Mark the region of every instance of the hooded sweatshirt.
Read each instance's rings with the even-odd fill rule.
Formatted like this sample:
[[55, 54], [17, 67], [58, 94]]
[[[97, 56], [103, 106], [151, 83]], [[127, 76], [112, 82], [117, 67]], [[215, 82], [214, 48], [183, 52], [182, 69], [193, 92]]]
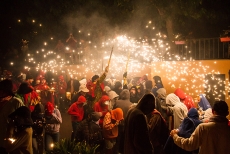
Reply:
[[47, 104], [49, 103], [49, 105], [46, 105], [45, 108], [45, 117], [46, 121], [45, 132], [48, 133], [58, 133], [60, 129], [60, 124], [62, 123], [62, 119], [60, 111], [56, 108], [55, 108], [52, 106], [53, 104], [49, 102]]
[[123, 112], [124, 118], [125, 118], [129, 109], [132, 104], [130, 101], [130, 93], [128, 89], [124, 89], [120, 94], [120, 99], [116, 101], [116, 103], [114, 105], [114, 109], [117, 108], [121, 108]]
[[179, 88], [177, 88], [174, 93], [174, 94], [178, 96], [181, 102], [185, 104], [188, 109], [188, 110], [193, 107], [195, 107], [194, 102], [192, 97], [186, 94], [185, 94], [183, 90]]
[[157, 112], [158, 110], [166, 121], [166, 122], [168, 126], [169, 118], [169, 117], [167, 113], [167, 110], [164, 109], [168, 108], [166, 106], [166, 92], [165, 88], [160, 88], [157, 90], [157, 94], [155, 108], [156, 110], [157, 108]]
[[101, 118], [100, 116], [99, 124], [101, 127], [102, 129], [103, 124], [103, 120], [105, 115], [108, 111], [108, 105], [103, 104], [105, 103], [105, 102], [110, 100], [108, 96], [107, 95], [103, 95], [99, 101], [94, 104], [94, 111], [97, 112], [101, 112], [102, 114]]
[[197, 110], [198, 109], [192, 108], [188, 111], [188, 117], [185, 118], [181, 124], [179, 128], [179, 133], [177, 134], [181, 137], [189, 138], [195, 129], [201, 122], [199, 119], [199, 114]]
[[74, 122], [78, 122], [82, 121], [84, 114], [83, 103], [87, 102], [86, 101], [86, 98], [84, 96], [80, 96], [77, 101], [77, 102], [74, 103], [69, 107], [68, 111], [67, 111], [70, 116], [71, 114], [71, 121]]
[[119, 108], [115, 108], [117, 109], [112, 110], [105, 115], [103, 123], [103, 136], [106, 138], [116, 138], [118, 135], [118, 126], [120, 121], [123, 120], [123, 111]]
[[174, 94], [173, 93], [169, 94], [166, 98], [166, 104], [170, 106], [174, 106], [172, 108], [174, 120], [174, 129], [180, 128], [179, 127], [181, 123], [184, 119], [186, 117], [187, 117], [188, 110], [186, 106], [184, 105], [186, 104], [181, 103], [179, 97], [178, 97]]

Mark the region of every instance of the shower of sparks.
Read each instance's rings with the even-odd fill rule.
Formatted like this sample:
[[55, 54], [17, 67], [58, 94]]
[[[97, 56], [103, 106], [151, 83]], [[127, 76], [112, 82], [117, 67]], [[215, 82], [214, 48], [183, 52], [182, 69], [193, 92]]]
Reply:
[[[109, 70], [109, 76], [112, 76], [116, 78], [121, 78], [126, 69], [127, 61], [128, 63], [128, 78], [136, 77], [142, 71], [151, 68], [154, 76], [156, 73], [170, 82], [164, 84], [174, 88], [178, 88], [174, 86], [175, 81], [180, 81], [179, 87], [183, 86], [186, 93], [193, 95], [197, 95], [189, 92], [194, 91], [198, 94], [202, 92], [204, 88], [208, 92], [213, 90], [213, 95], [217, 98], [221, 98], [221, 94], [225, 94], [225, 91], [219, 91], [216, 85], [210, 85], [208, 80], [204, 81], [206, 74], [221, 74], [217, 71], [213, 70], [209, 72], [210, 68], [200, 63], [198, 64], [193, 61], [190, 56], [187, 60], [185, 57], [181, 57], [177, 55], [170, 55], [169, 51], [170, 49], [169, 43], [165, 40], [167, 36], [159, 32], [152, 38], [148, 38], [144, 37], [134, 38], [124, 35], [117, 36], [116, 38], [111, 38], [99, 44], [95, 43], [90, 32], [79, 30], [78, 32], [82, 34], [86, 34], [88, 40], [81, 39], [76, 43], [80, 46], [77, 50], [70, 51], [70, 49], [67, 45], [62, 53], [57, 53], [56, 51], [50, 50], [49, 41], [44, 41], [41, 43], [41, 49], [37, 49], [36, 51], [29, 51], [32, 53], [28, 53], [25, 61], [29, 63], [23, 68], [29, 70], [34, 66], [37, 71], [47, 72], [49, 71], [55, 74], [65, 74], [71, 76], [77, 76], [80, 78], [85, 77], [92, 78], [86, 75], [90, 72], [97, 74], [101, 74], [107, 65], [112, 46], [114, 49]], [[230, 85], [228, 79], [223, 81], [213, 75], [212, 79], [219, 85], [226, 85], [224, 90], [229, 91]], [[65, 60], [65, 51], [71, 52], [75, 57], [77, 64], [71, 65], [70, 61]], [[155, 31], [155, 28], [150, 20], [145, 27]], [[191, 81], [185, 80], [188, 76], [192, 77]], [[57, 41], [53, 37], [46, 40]], [[170, 61], [165, 61], [165, 57], [167, 56]], [[80, 68], [84, 68], [84, 71], [79, 71]], [[180, 66], [175, 62], [180, 61]], [[9, 64], [14, 66], [14, 61]], [[22, 22], [19, 18], [17, 22]], [[35, 24], [35, 19], [31, 21]], [[160, 73], [163, 69], [165, 73]], [[193, 53], [190, 50], [188, 54]], [[204, 83], [198, 85], [196, 83]], [[42, 24], [38, 25], [42, 27]]]

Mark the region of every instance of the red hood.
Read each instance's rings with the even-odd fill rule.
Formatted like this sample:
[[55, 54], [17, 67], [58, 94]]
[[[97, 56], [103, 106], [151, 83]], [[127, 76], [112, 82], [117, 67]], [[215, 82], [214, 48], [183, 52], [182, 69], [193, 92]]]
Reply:
[[106, 101], [110, 100], [109, 96], [105, 95], [103, 95], [99, 101], [99, 104], [102, 104]]
[[186, 93], [185, 95], [184, 91], [179, 88], [177, 88], [174, 93], [176, 95], [181, 99], [179, 100], [184, 100], [186, 97]]

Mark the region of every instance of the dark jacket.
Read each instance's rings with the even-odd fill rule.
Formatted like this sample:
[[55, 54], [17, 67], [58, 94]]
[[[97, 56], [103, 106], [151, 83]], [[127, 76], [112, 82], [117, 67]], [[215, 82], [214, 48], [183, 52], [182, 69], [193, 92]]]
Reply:
[[164, 146], [164, 145], [166, 142], [169, 135], [169, 130], [168, 128], [165, 120], [161, 114], [161, 113], [156, 110], [154, 110], [151, 114], [147, 116], [148, 122], [150, 129], [149, 127], [150, 137], [151, 141], [155, 151], [155, 147], [160, 146]]
[[103, 138], [102, 136], [102, 132], [100, 126], [91, 120], [89, 119], [84, 119], [78, 126], [76, 132], [76, 137], [75, 135], [76, 140], [80, 142], [85, 141], [90, 145], [93, 146], [97, 144], [100, 144], [101, 143]]
[[130, 109], [125, 120], [125, 137], [124, 144], [125, 142], [124, 149], [124, 154], [151, 154], [153, 149], [149, 138], [148, 127], [147, 125], [145, 116], [142, 111], [135, 107], [131, 109]]

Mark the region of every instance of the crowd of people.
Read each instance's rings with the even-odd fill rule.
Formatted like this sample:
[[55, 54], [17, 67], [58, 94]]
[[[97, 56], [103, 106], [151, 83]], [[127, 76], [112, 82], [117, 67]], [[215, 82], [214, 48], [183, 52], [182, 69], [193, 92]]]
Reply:
[[110, 154], [179, 154], [191, 154], [198, 153], [202, 154], [211, 153], [209, 154], [229, 153], [228, 144], [230, 141], [230, 128], [226, 117], [229, 113], [226, 101], [216, 101], [212, 107], [202, 93], [198, 95], [197, 102], [180, 88], [176, 88], [174, 93], [167, 93], [160, 76], [155, 76], [150, 80], [147, 75], [127, 81], [127, 72], [124, 73], [122, 81], [106, 78], [110, 67], [106, 67], [102, 75], [95, 75], [89, 80], [83, 79], [79, 81], [72, 76], [68, 82], [63, 75], [58, 75], [58, 81], [47, 82], [45, 75], [41, 73], [35, 78], [27, 72], [25, 80], [14, 80], [11, 75], [5, 76], [0, 83], [0, 153], [10, 153], [25, 154], [30, 153], [41, 154], [53, 149], [54, 143], [59, 142], [59, 132], [61, 128], [62, 118], [61, 114], [66, 113], [70, 115], [70, 122], [72, 125], [72, 132], [70, 136], [72, 142], [84, 142], [91, 146], [99, 145], [95, 153]]

